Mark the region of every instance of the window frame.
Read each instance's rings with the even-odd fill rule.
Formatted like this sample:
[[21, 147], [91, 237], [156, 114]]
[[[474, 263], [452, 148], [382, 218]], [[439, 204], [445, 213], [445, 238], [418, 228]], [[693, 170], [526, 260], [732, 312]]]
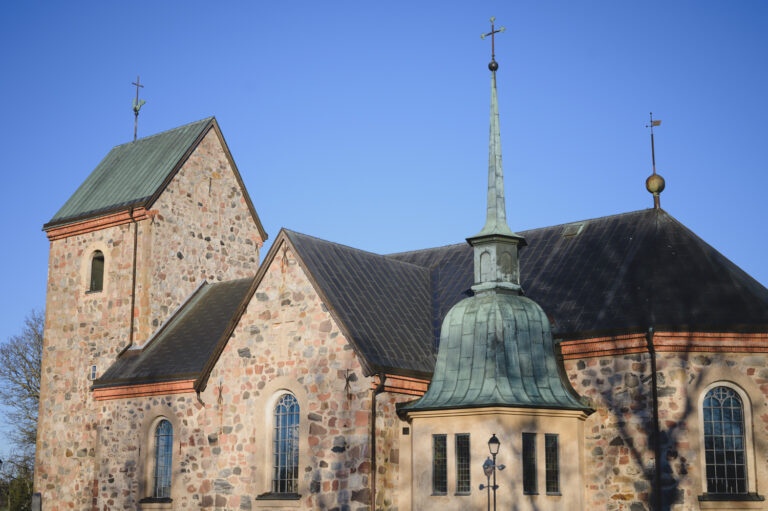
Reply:
[[[455, 469], [455, 495], [459, 495], [463, 496], [471, 494], [471, 440], [470, 433], [456, 433], [454, 437]], [[466, 489], [460, 489], [460, 476], [461, 478], [459, 439], [461, 438], [466, 438], [467, 443], [466, 448], [466, 474], [467, 478], [466, 483]]]
[[[155, 425], [153, 429], [152, 470], [152, 480], [151, 497], [155, 499], [170, 499], [171, 495], [173, 479], [173, 424], [165, 418], [161, 418]], [[163, 466], [165, 470], [165, 474], [159, 475], [160, 465], [160, 460], [167, 461]], [[161, 438], [168, 438], [164, 446], [163, 452], [161, 452]], [[165, 481], [167, 478], [167, 485], [159, 486], [158, 482], [161, 478]], [[159, 430], [166, 425], [169, 432], [162, 432]]]
[[[538, 495], [538, 480], [537, 447], [536, 449], [537, 435], [535, 432], [522, 432], [521, 438], [522, 446], [521, 444], [522, 472], [522, 481], [523, 493], [526, 495]], [[526, 471], [526, 437], [531, 439], [530, 447], [532, 450], [532, 454], [531, 459], [533, 464], [531, 472]], [[528, 478], [532, 478], [532, 489], [526, 488], [527, 484], [526, 483]]]
[[[562, 495], [561, 490], [560, 471], [560, 455], [559, 434], [547, 433], [544, 435], [545, 467], [545, 491], [547, 495]], [[550, 446], [547, 441], [550, 439], [554, 439], [554, 470], [550, 465]], [[549, 476], [552, 471], [555, 473], [555, 479], [556, 489], [551, 490], [549, 485], [550, 481]]]
[[[737, 501], [754, 500], [759, 497], [756, 494], [756, 466], [752, 420], [752, 399], [742, 386], [732, 381], [726, 380], [717, 380], [705, 386], [698, 395], [698, 404], [696, 409], [698, 416], [698, 435], [699, 445], [698, 452], [700, 460], [700, 479], [701, 489], [699, 501]], [[703, 404], [708, 392], [717, 387], [726, 387], [735, 392], [741, 398], [744, 426], [745, 460], [747, 476], [746, 481], [746, 493], [732, 494], [708, 493], [706, 465], [705, 436]]]
[[[272, 405], [272, 441], [270, 457], [272, 461], [270, 465], [270, 494], [275, 496], [284, 495], [297, 495], [299, 486], [300, 446], [301, 433], [300, 429], [301, 415], [301, 408], [298, 398], [291, 392], [285, 391], [278, 394]], [[280, 462], [283, 455], [295, 458], [294, 474], [290, 479], [276, 478], [279, 471], [283, 468], [289, 468], [287, 459], [285, 467]], [[282, 435], [283, 427], [295, 440], [289, 440], [289, 449], [284, 453], [281, 449], [280, 445], [289, 435]], [[283, 405], [283, 401], [287, 396], [293, 401], [283, 414], [278, 409]], [[291, 491], [283, 491], [280, 487], [283, 482], [290, 483]], [[278, 418], [284, 416], [291, 417], [286, 427]], [[288, 490], [287, 484], [285, 490]]]
[[[179, 456], [172, 451], [180, 447], [178, 443], [182, 430], [173, 410], [169, 406], [162, 405], [155, 413], [147, 416], [143, 422], [141, 433], [142, 443], [139, 450], [140, 469], [139, 490], [140, 499], [139, 503], [142, 509], [155, 509], [169, 510], [173, 508], [173, 498], [178, 489], [178, 476], [180, 472]], [[154, 483], [156, 442], [155, 437], [156, 428], [165, 420], [169, 422], [172, 428], [173, 436], [171, 443], [170, 486], [169, 497], [155, 498]]]
[[[89, 260], [88, 270], [87, 293], [99, 293], [103, 291], [104, 287], [106, 262], [106, 258], [103, 251], [97, 247], [91, 253]], [[101, 272], [98, 290], [94, 284], [94, 266], [99, 256], [100, 256], [101, 264], [100, 272]]]
[[[432, 434], [432, 496], [443, 496], [448, 494], [448, 456], [447, 449], [448, 447], [446, 434]], [[438, 463], [437, 450], [437, 441], [438, 439], [442, 440], [443, 446], [443, 454], [442, 461], [444, 481], [443, 480], [444, 489], [437, 489], [436, 471]]]

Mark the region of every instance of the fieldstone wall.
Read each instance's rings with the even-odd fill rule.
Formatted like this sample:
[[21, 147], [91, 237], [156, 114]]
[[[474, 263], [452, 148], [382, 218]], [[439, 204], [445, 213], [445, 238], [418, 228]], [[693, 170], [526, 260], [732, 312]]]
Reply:
[[[674, 352], [657, 353], [657, 373], [661, 450], [660, 490], [663, 507], [672, 511], [700, 510], [698, 497], [705, 492], [702, 437], [700, 429], [701, 400], [707, 389], [718, 382], [732, 386], [743, 392], [748, 413], [747, 420], [749, 469], [752, 473], [749, 491], [765, 492], [768, 485], [768, 360], [767, 354]], [[644, 353], [565, 361], [565, 369], [575, 390], [592, 401], [597, 411], [585, 423], [586, 508], [639, 511], [652, 509], [655, 493], [651, 381], [650, 354]]]
[[[221, 355], [199, 400], [192, 394], [101, 402], [98, 420], [99, 509], [134, 509], [150, 490], [146, 475], [151, 468], [147, 455], [153, 421], [164, 416], [174, 421], [173, 509], [309, 509], [362, 511], [370, 509], [370, 420], [372, 379], [364, 376], [356, 354], [322, 302], [287, 244], [276, 248], [276, 254], [242, 318]], [[299, 453], [299, 502], [288, 502], [258, 498], [271, 491], [272, 447], [272, 416], [275, 400], [286, 391], [294, 394], [300, 404]], [[397, 509], [396, 487], [399, 460], [396, 417], [394, 403], [402, 398], [380, 393], [377, 414], [379, 465], [377, 509]]]
[[[141, 344], [183, 301], [203, 279], [225, 280], [254, 275], [257, 269], [261, 239], [215, 131], [211, 129], [151, 209], [157, 213], [147, 220], [98, 230], [53, 241], [50, 247], [35, 486], [43, 495], [44, 509], [89, 509], [96, 497], [96, 483], [100, 465], [97, 459], [99, 425], [96, 414], [100, 405], [92, 403], [89, 376], [91, 366], [96, 365], [99, 376], [129, 342], [135, 228], [137, 243], [136, 306], [134, 312], [134, 343]], [[104, 289], [100, 292], [88, 293], [91, 253], [100, 249], [105, 255]]]

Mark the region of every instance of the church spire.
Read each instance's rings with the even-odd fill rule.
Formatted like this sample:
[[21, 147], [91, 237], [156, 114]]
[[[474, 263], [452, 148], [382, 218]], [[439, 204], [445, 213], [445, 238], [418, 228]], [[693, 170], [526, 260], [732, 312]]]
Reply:
[[491, 73], [491, 95], [488, 176], [486, 219], [483, 229], [477, 234], [467, 240], [475, 249], [475, 292], [501, 288], [520, 292], [519, 275], [518, 248], [525, 245], [524, 238], [513, 232], [507, 224], [504, 188], [496, 75], [499, 66], [495, 59], [495, 34], [505, 31], [504, 27], [495, 30], [494, 24], [495, 18], [491, 17], [491, 32], [482, 35], [482, 39], [491, 35], [492, 45], [492, 59], [488, 66]]

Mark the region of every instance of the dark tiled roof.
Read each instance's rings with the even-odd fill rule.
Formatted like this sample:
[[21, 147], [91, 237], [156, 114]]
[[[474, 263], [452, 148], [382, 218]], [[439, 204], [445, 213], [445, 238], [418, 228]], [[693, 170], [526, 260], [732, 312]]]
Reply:
[[124, 384], [128, 383], [133, 384], [196, 378], [211, 356], [218, 342], [243, 301], [254, 278], [247, 278], [231, 281], [202, 285], [154, 336], [144, 349], [125, 351], [109, 369], [94, 383], [95, 388]]
[[47, 225], [61, 224], [119, 208], [142, 203], [151, 197], [164, 182], [169, 174], [203, 131], [213, 120], [213, 116], [170, 130], [114, 147], [54, 216]]
[[431, 373], [434, 363], [435, 351], [431, 341], [433, 336], [432, 313], [432, 297], [430, 289], [430, 269], [286, 230], [286, 234], [296, 249], [309, 272], [325, 296], [326, 302], [342, 323], [371, 370], [399, 367], [418, 372]]

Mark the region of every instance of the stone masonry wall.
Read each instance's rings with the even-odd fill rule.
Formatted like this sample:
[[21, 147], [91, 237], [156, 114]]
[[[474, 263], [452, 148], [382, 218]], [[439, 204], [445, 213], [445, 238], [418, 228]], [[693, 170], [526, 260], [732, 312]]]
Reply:
[[[260, 500], [256, 497], [271, 491], [272, 443], [272, 412], [276, 399], [285, 392], [294, 393], [300, 405], [299, 486], [300, 501], [292, 503], [303, 509], [363, 511], [370, 509], [370, 453], [369, 434], [371, 378], [364, 377], [356, 355], [287, 246], [276, 247], [276, 255], [216, 365], [199, 400], [193, 395], [107, 401], [101, 404], [97, 427], [100, 436], [98, 509], [136, 509], [137, 501], [148, 493], [141, 470], [146, 465], [146, 448], [151, 428], [146, 427], [160, 416], [174, 419], [174, 463], [172, 496], [174, 509], [254, 509], [268, 505], [272, 509], [295, 509], [290, 503]], [[397, 430], [393, 395], [378, 395], [379, 454], [379, 509], [397, 509], [397, 497], [395, 491], [398, 461], [397, 436], [389, 433]]]
[[[92, 504], [95, 494], [97, 436], [96, 405], [91, 401], [89, 373], [91, 365], [97, 365], [97, 375], [102, 373], [129, 342], [134, 232], [137, 228], [137, 263], [134, 343], [141, 344], [183, 301], [203, 279], [224, 280], [253, 275], [257, 269], [261, 239], [215, 132], [211, 130], [185, 163], [152, 208], [157, 214], [151, 219], [104, 229], [53, 241], [50, 248], [35, 487], [42, 493], [45, 509], [84, 509]], [[104, 291], [87, 294], [91, 253], [100, 249], [105, 255]]]
[[[763, 493], [768, 484], [768, 355], [736, 353], [683, 353], [663, 352], [657, 354], [657, 373], [662, 453], [661, 458], [661, 494], [664, 508], [673, 511], [699, 510], [698, 497], [705, 492], [702, 438], [700, 428], [701, 399], [709, 386], [719, 381], [743, 390], [746, 399], [745, 405], [752, 414], [747, 420], [749, 466], [754, 475], [751, 479], [749, 490]], [[654, 452], [650, 437], [652, 430], [651, 372], [649, 355], [645, 353], [565, 361], [565, 369], [576, 391], [592, 400], [597, 412], [587, 419], [585, 426], [586, 508], [638, 511], [651, 509], [654, 497]]]

